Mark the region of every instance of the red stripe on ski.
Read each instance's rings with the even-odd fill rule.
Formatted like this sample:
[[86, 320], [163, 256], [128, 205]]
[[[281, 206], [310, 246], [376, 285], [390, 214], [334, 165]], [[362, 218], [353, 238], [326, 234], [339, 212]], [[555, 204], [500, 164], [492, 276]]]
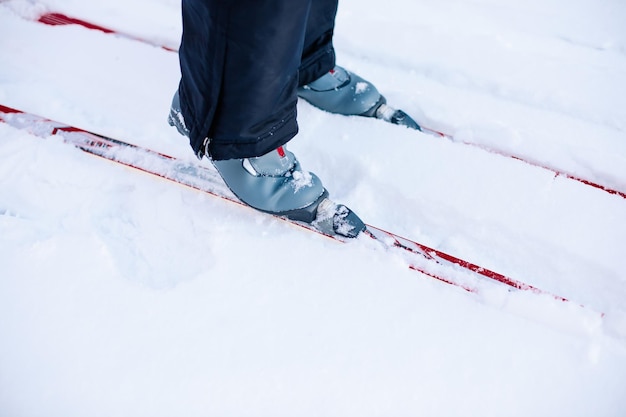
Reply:
[[422, 131], [437, 137], [445, 138], [464, 145], [475, 147], [487, 152], [501, 156], [510, 158], [527, 164], [536, 167], [549, 171], [555, 174], [555, 178], [559, 176], [570, 179], [603, 191], [613, 195], [619, 196], [626, 199], [626, 192], [623, 192], [577, 176], [567, 172], [558, 170], [547, 165], [504, 152], [484, 145], [472, 142], [455, 140], [453, 136], [439, 131], [422, 126]]
[[425, 270], [424, 268], [417, 267], [413, 265], [409, 265], [409, 268], [416, 271], [440, 281], [448, 284], [456, 286], [468, 292], [473, 293], [479, 292], [474, 288], [467, 285], [455, 282], [442, 277]]
[[[514, 279], [441, 251], [427, 246], [376, 227], [368, 225], [368, 231], [377, 233], [373, 237], [380, 241], [384, 238], [381, 235], [391, 240], [393, 246], [417, 254], [419, 254], [437, 263], [442, 260], [455, 265], [516, 289], [550, 296], [558, 301], [569, 302], [569, 299], [548, 292], [526, 283]], [[463, 284], [454, 283], [440, 277], [436, 276], [422, 268], [411, 265], [411, 269], [419, 271], [447, 283], [456, 285], [470, 292], [475, 292], [477, 291], [473, 288]]]
[[70, 17], [66, 15], [59, 13], [46, 13], [37, 20], [42, 23], [55, 26], [64, 25], [69, 25], [74, 24], [82, 26], [89, 29], [101, 31], [105, 33], [111, 34], [118, 33], [111, 29], [98, 25], [79, 19]]
[[[0, 112], [7, 114], [20, 113], [25, 113], [23, 112], [0, 104]], [[4, 122], [4, 119], [0, 120]]]
[[114, 34], [126, 38], [149, 44], [156, 47], [164, 49], [171, 52], [177, 52], [177, 50], [158, 43], [141, 38], [109, 28], [102, 26], [80, 19], [71, 17], [64, 14], [51, 12], [52, 13], [47, 13], [39, 17], [38, 22], [54, 26], [73, 25], [78, 25], [88, 29], [100, 31], [109, 34]]

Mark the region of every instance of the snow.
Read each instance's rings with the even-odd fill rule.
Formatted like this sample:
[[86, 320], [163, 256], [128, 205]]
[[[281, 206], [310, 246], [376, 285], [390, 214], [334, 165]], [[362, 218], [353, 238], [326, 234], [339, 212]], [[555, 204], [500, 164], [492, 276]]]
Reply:
[[[335, 40], [340, 64], [374, 82], [392, 104], [415, 116], [422, 124], [453, 133], [456, 143], [370, 120], [326, 114], [304, 103], [298, 104], [300, 134], [288, 145], [303, 165], [321, 178], [335, 200], [350, 206], [366, 221], [571, 300], [569, 304], [527, 292], [508, 293], [486, 283], [478, 297], [409, 270], [404, 260], [363, 239], [343, 245], [242, 207], [95, 158], [53, 139], [44, 140], [0, 123], [0, 416], [350, 416], [401, 415], [456, 416], [623, 416], [626, 412], [626, 200], [547, 171], [461, 143], [466, 142], [510, 152], [626, 192], [626, 5], [619, 0], [441, 1], [409, 0], [341, 0]], [[44, 8], [24, 0], [0, 1], [0, 103], [194, 161], [193, 151], [165, 120], [179, 76], [176, 54], [137, 42], [74, 26], [50, 27], [19, 18]], [[46, 0], [45, 7], [176, 48], [180, 35], [179, 0], [106, 1]]]

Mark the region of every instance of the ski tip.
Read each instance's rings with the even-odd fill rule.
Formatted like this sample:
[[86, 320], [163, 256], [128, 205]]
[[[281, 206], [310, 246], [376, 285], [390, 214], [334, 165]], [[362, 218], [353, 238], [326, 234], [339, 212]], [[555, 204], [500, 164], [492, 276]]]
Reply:
[[422, 130], [420, 125], [404, 111], [393, 108], [384, 103], [376, 109], [375, 116], [377, 118], [393, 124], [403, 126], [420, 131]]
[[326, 197], [318, 206], [315, 220], [312, 222], [312, 226], [322, 233], [331, 236], [338, 236], [351, 239], [357, 237], [366, 230], [366, 225], [355, 213], [343, 204], [337, 204]]

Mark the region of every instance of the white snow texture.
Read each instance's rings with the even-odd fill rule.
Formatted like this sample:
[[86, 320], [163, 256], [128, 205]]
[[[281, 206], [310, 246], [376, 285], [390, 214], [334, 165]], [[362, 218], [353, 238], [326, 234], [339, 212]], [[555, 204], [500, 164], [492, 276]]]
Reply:
[[[600, 417], [626, 416], [626, 200], [548, 171], [462, 143], [469, 142], [560, 169], [624, 192], [626, 187], [626, 5], [622, 0], [386, 0], [341, 0], [334, 39], [339, 64], [373, 82], [393, 106], [403, 109], [424, 125], [454, 134], [453, 142], [374, 120], [327, 114], [303, 102], [298, 104], [300, 134], [288, 145], [306, 169], [319, 175], [335, 201], [347, 204], [367, 222], [572, 300], [568, 304], [528, 292], [504, 293], [488, 282], [478, 296], [412, 271], [401, 257], [362, 238], [345, 245], [302, 231], [272, 217], [90, 156], [54, 138], [44, 140], [0, 123], [0, 417], [186, 416], [349, 417], [387, 416]], [[177, 54], [132, 40], [74, 26], [48, 26], [23, 18], [45, 9], [26, 0], [0, 1], [0, 103], [194, 161], [189, 143], [165, 122], [180, 75]], [[45, 7], [176, 48], [181, 35], [180, 0], [45, 0]]]

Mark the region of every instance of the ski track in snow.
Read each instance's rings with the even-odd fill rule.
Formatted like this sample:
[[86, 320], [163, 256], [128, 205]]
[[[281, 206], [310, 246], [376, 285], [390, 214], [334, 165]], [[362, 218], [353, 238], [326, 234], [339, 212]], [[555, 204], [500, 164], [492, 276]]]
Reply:
[[[565, 304], [530, 293], [507, 293], [486, 284], [478, 297], [410, 272], [402, 259], [362, 240], [346, 246], [300, 231], [270, 217], [92, 157], [53, 138], [43, 140], [0, 123], [0, 416], [328, 415], [547, 416], [622, 416], [626, 406], [622, 390], [626, 379], [626, 200], [539, 169], [477, 149], [369, 120], [329, 115], [301, 102], [298, 109], [301, 132], [289, 146], [305, 167], [319, 175], [335, 200], [344, 202], [369, 222], [572, 300]], [[626, 190], [626, 29], [622, 26], [626, 9], [620, 1], [440, 1], [392, 0], [388, 2], [341, 0], [335, 37], [339, 63], [375, 82], [391, 104], [464, 140], [515, 153]], [[0, 102], [189, 160], [196, 159], [185, 141], [164, 122], [179, 75], [176, 54], [76, 26], [52, 27], [26, 21], [16, 15], [44, 10], [26, 0], [4, 0], [0, 10]], [[47, 0], [48, 8], [175, 47], [180, 34], [179, 0], [85, 2], [81, 0]]]

